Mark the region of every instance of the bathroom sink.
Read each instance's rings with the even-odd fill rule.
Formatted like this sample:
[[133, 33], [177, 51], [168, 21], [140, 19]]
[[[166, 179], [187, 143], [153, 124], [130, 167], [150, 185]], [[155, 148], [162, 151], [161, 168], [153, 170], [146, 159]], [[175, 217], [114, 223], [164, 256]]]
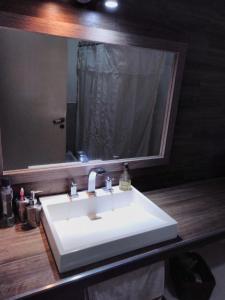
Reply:
[[71, 199], [68, 194], [46, 197], [42, 197], [41, 200], [43, 207], [42, 221], [53, 253], [60, 273], [64, 272], [95, 262], [124, 253], [147, 246], [171, 239], [176, 238], [177, 234], [177, 222], [136, 189], [133, 186], [130, 191], [122, 192], [117, 185], [112, 193], [97, 188], [95, 196], [90, 197], [87, 192], [80, 192], [78, 197]]

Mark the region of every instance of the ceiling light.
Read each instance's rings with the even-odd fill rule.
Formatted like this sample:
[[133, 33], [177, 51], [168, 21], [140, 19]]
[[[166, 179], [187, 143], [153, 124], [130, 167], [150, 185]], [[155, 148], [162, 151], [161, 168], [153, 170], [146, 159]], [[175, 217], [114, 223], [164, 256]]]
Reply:
[[90, 0], [78, 0], [76, 1], [82, 4], [86, 4], [92, 1]]
[[105, 4], [106, 7], [110, 9], [114, 9], [118, 7], [118, 1], [116, 0], [106, 0], [104, 4]]

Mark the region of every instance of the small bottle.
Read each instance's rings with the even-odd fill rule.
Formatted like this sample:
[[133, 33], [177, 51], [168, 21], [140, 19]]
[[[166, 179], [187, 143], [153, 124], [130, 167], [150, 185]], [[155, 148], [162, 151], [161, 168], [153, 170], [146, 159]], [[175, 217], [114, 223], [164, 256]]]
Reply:
[[5, 177], [3, 179], [2, 177], [1, 184], [2, 186], [0, 191], [1, 205], [0, 228], [1, 227], [9, 227], [13, 226], [15, 222], [15, 218], [14, 216], [12, 203], [13, 197], [13, 191], [10, 185], [10, 181], [9, 178]]
[[29, 205], [27, 208], [27, 223], [31, 226], [29, 227], [36, 228], [38, 225], [36, 219], [36, 209], [34, 205], [34, 201], [31, 197]]
[[36, 222], [39, 227], [41, 219], [42, 206], [38, 196], [37, 197], [37, 203], [34, 205], [36, 210]]
[[22, 223], [24, 223], [26, 219], [26, 207], [29, 203], [28, 199], [25, 198], [25, 196], [24, 189], [22, 188], [20, 189], [19, 200], [17, 200], [17, 205], [19, 218]]
[[41, 211], [42, 209], [40, 201], [36, 199], [35, 195], [38, 193], [41, 193], [41, 191], [31, 191], [31, 197], [29, 206], [27, 208], [27, 221], [29, 225], [33, 228], [35, 228], [39, 226], [40, 225]]
[[119, 189], [123, 191], [126, 191], [131, 190], [131, 180], [129, 172], [128, 163], [124, 163], [123, 167], [124, 167], [123, 173], [121, 175], [119, 181]]

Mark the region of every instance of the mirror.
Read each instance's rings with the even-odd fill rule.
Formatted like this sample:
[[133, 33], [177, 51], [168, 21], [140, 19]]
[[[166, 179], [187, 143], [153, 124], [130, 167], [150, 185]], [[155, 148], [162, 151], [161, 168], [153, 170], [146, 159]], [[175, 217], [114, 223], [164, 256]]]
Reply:
[[4, 170], [10, 170], [41, 167], [45, 165], [49, 167], [59, 163], [64, 164], [79, 164], [90, 161], [99, 161], [157, 156], [162, 155], [163, 142], [165, 137], [171, 105], [172, 87], [177, 56], [176, 52], [129, 46], [114, 45], [52, 36], [10, 29], [0, 28], [0, 63], [1, 67], [0, 76], [0, 124], [2, 136], [2, 145]]

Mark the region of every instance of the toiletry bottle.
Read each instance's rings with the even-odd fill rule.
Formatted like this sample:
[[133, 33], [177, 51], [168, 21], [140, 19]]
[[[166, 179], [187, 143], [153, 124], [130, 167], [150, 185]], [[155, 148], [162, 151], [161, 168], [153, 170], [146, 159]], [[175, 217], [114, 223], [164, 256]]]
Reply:
[[39, 198], [37, 200], [36, 195], [37, 194], [43, 192], [41, 191], [31, 191], [31, 195], [30, 204], [27, 208], [27, 221], [29, 225], [33, 228], [35, 228], [40, 225], [41, 213], [42, 207]]
[[10, 185], [10, 181], [9, 178], [5, 177], [3, 179], [2, 177], [1, 184], [0, 196], [1, 206], [2, 210], [0, 218], [0, 227], [9, 227], [13, 226], [15, 222], [15, 218], [14, 216], [12, 203], [13, 197], [13, 191]]
[[[38, 226], [40, 225], [41, 217], [42, 207], [38, 194], [36, 200], [37, 198], [37, 201], [35, 205], [34, 204], [36, 211], [36, 221]], [[37, 191], [34, 193], [41, 193], [41, 191]]]
[[24, 189], [22, 188], [20, 189], [19, 200], [17, 200], [17, 204], [19, 219], [22, 223], [24, 223], [26, 219], [26, 207], [29, 203], [27, 199], [25, 197]]
[[124, 163], [123, 168], [124, 168], [123, 172], [120, 177], [119, 182], [119, 189], [123, 191], [126, 191], [131, 190], [131, 180], [129, 172], [128, 163]]
[[34, 205], [34, 201], [31, 197], [29, 205], [27, 208], [27, 223], [31, 226], [29, 227], [35, 228], [39, 225], [37, 225], [36, 216], [36, 209]]

